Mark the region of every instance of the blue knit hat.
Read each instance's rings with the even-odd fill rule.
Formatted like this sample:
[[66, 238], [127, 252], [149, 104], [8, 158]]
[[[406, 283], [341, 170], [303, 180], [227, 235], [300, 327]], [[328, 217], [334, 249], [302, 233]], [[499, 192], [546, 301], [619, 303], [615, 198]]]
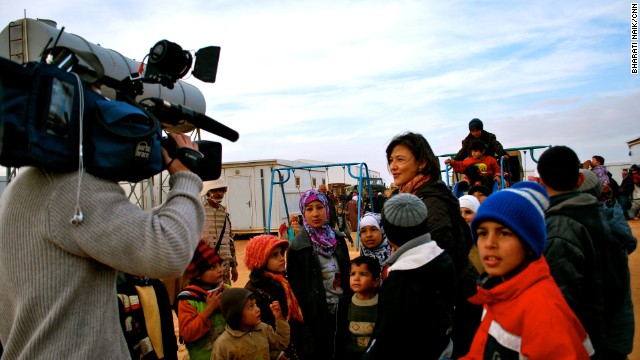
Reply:
[[536, 258], [540, 257], [546, 245], [546, 226], [544, 213], [549, 206], [549, 197], [545, 189], [536, 182], [524, 181], [515, 184], [509, 188], [494, 192], [480, 206], [471, 224], [473, 240], [477, 242], [477, 230], [480, 224], [485, 221], [495, 221], [507, 227], [534, 253]]

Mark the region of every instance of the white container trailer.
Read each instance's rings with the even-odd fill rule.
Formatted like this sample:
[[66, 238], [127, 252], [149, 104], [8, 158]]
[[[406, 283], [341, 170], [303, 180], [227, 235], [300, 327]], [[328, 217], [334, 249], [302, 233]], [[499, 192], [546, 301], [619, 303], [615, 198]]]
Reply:
[[296, 161], [292, 161], [280, 159], [269, 159], [233, 162], [223, 162], [221, 175], [227, 184], [228, 188], [223, 204], [228, 210], [234, 233], [241, 237], [269, 232], [277, 235], [280, 224], [288, 220], [283, 198], [286, 198], [289, 214], [300, 214], [298, 205], [301, 194], [308, 189], [317, 188], [326, 181], [326, 172], [324, 168], [310, 169], [298, 169], [294, 171], [287, 182], [283, 184], [284, 196], [280, 185], [274, 185], [270, 230], [266, 229], [269, 217], [269, 205], [271, 190], [271, 183], [272, 169], [277, 168], [307, 166], [312, 164]]

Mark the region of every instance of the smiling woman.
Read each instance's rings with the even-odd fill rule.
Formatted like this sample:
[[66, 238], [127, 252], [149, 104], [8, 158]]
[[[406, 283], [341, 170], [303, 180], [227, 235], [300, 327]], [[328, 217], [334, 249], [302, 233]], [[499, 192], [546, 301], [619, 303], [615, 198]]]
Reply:
[[393, 138], [387, 147], [386, 152], [389, 169], [398, 188], [396, 192], [413, 194], [419, 197], [427, 207], [428, 213], [428, 229], [433, 240], [452, 257], [456, 269], [457, 283], [457, 295], [452, 334], [454, 345], [453, 358], [466, 354], [481, 317], [481, 310], [479, 306], [469, 304], [466, 299], [475, 293], [475, 281], [478, 276], [478, 272], [470, 262], [468, 257], [471, 246], [470, 231], [460, 213], [459, 201], [449, 190], [440, 178], [440, 165], [438, 160], [426, 139], [419, 133], [406, 132]]

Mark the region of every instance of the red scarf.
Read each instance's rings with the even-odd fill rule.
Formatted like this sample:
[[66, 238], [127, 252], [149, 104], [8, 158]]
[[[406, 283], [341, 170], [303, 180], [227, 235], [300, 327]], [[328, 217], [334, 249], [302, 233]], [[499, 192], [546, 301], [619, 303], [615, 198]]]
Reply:
[[278, 274], [267, 271], [264, 271], [264, 276], [273, 280], [277, 282], [281, 285], [284, 290], [287, 299], [288, 313], [285, 319], [289, 320], [292, 316], [296, 320], [302, 323], [303, 321], [303, 317], [302, 312], [299, 306], [296, 298], [294, 294], [291, 289], [289, 284], [282, 274]]
[[430, 176], [419, 173], [413, 178], [405, 184], [400, 187], [399, 192], [402, 193], [411, 193], [415, 195], [418, 189], [423, 185], [430, 180]]

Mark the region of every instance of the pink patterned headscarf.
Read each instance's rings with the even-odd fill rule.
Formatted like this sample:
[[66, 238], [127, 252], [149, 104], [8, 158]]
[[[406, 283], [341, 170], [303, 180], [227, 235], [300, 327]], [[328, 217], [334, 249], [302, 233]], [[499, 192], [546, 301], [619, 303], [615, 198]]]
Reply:
[[300, 210], [303, 215], [303, 225], [309, 236], [314, 249], [319, 254], [326, 257], [331, 257], [335, 251], [337, 244], [337, 240], [334, 231], [326, 223], [318, 228], [313, 228], [308, 224], [304, 215], [306, 206], [313, 201], [319, 201], [325, 206], [326, 218], [329, 218], [330, 211], [328, 204], [328, 200], [322, 192], [314, 189], [311, 189], [304, 192], [301, 196], [299, 203]]

